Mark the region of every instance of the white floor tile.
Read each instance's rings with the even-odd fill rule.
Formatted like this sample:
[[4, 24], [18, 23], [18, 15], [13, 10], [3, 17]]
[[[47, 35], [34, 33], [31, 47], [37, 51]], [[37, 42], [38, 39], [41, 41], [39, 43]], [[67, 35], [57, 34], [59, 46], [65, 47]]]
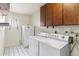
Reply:
[[14, 56], [19, 56], [20, 55], [18, 49], [17, 51], [17, 47], [14, 47]]
[[21, 46], [20, 47], [23, 52], [25, 56], [28, 56], [28, 52]]
[[12, 48], [8, 48], [10, 49], [9, 52], [9, 56], [14, 56], [14, 49]]
[[9, 48], [5, 48], [4, 52], [4, 56], [9, 56]]
[[17, 47], [5, 48], [4, 52], [4, 56], [29, 56], [26, 50], [26, 49], [23, 48], [25, 47], [19, 46]]
[[20, 47], [17, 47], [17, 49], [19, 52], [20, 56], [24, 56], [24, 54]]

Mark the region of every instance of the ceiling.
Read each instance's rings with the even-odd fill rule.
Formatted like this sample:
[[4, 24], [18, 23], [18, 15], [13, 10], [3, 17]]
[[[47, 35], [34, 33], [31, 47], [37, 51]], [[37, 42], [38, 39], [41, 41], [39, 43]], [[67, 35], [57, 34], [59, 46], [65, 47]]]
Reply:
[[24, 14], [31, 14], [38, 10], [41, 6], [45, 4], [46, 3], [11, 3], [10, 6], [10, 11], [12, 12]]

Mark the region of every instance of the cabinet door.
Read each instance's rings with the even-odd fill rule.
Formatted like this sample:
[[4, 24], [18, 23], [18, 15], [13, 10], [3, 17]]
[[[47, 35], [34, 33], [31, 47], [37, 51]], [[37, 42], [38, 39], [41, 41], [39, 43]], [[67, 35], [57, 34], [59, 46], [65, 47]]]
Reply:
[[45, 5], [41, 7], [40, 10], [40, 20], [41, 26], [46, 26], [46, 6]]
[[75, 8], [76, 10], [75, 9], [76, 14], [77, 24], [79, 24], [79, 3], [77, 3], [75, 4]]
[[60, 25], [62, 24], [62, 4], [60, 3], [49, 3], [51, 4], [47, 4], [46, 9], [46, 24], [47, 26]]
[[46, 26], [52, 26], [53, 24], [53, 19], [52, 17], [53, 13], [52, 15], [53, 11], [53, 4], [52, 3], [48, 3], [47, 5], [46, 3]]
[[53, 21], [53, 25], [62, 25], [62, 3], [54, 3], [53, 6], [54, 4], [53, 9], [53, 19], [52, 17]]
[[75, 4], [70, 3], [66, 3], [64, 4], [63, 5], [63, 20], [64, 24], [68, 25], [72, 25], [76, 24], [77, 20], [76, 22], [76, 15], [75, 8]]

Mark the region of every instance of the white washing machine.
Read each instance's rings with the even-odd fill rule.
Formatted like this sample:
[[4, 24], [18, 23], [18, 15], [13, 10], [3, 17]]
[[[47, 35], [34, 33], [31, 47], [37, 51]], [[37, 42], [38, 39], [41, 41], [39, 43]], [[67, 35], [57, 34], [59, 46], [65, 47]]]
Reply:
[[37, 39], [36, 41], [34, 37], [36, 36], [32, 37], [34, 36], [30, 37], [29, 42], [29, 55], [32, 56], [38, 56], [39, 54], [39, 50], [38, 52], [39, 47], [38, 44], [39, 46]]
[[[33, 56], [69, 56], [69, 51], [71, 50], [69, 49], [68, 39], [69, 39], [69, 36], [59, 35], [58, 33], [57, 36], [55, 35], [55, 37], [53, 36], [52, 37], [49, 35], [49, 37], [44, 37], [44, 36], [32, 36], [30, 37], [30, 43], [29, 43], [29, 54]], [[53, 38], [54, 37], [54, 38]], [[56, 38], [55, 37], [56, 37]], [[58, 38], [58, 39], [57, 39]]]

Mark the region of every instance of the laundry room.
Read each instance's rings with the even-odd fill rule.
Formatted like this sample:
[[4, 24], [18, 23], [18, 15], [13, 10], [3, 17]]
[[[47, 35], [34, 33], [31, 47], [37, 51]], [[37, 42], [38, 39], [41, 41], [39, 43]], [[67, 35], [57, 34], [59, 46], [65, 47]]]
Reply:
[[79, 3], [0, 3], [0, 56], [79, 56]]

